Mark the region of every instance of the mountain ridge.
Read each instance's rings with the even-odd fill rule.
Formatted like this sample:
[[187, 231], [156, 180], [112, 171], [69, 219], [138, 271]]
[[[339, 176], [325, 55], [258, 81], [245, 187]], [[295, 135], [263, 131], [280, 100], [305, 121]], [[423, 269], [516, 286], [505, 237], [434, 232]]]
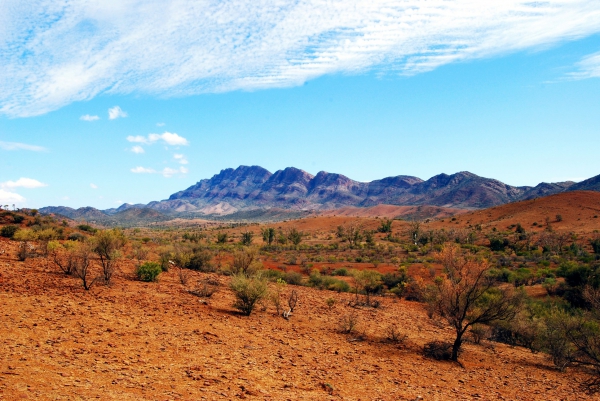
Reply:
[[[425, 180], [412, 176], [402, 175], [387, 177], [369, 182], [359, 182], [341, 174], [321, 171], [314, 175], [292, 166], [272, 173], [261, 166], [240, 166], [236, 169], [227, 168], [207, 179], [202, 179], [195, 184], [160, 201], [153, 201], [146, 204], [124, 204], [119, 207], [102, 211], [92, 208], [45, 207], [39, 210], [43, 213], [55, 213], [74, 218], [101, 217], [98, 213], [117, 218], [131, 209], [150, 209], [160, 214], [140, 214], [160, 219], [168, 215], [188, 214], [207, 215], [228, 215], [243, 212], [275, 208], [292, 211], [309, 211], [330, 210], [345, 207], [368, 207], [384, 204], [402, 206], [415, 206], [424, 205], [464, 209], [478, 209], [496, 206], [516, 201], [531, 199], [576, 189], [600, 191], [600, 175], [576, 184], [571, 181], [552, 183], [543, 182], [535, 186], [512, 186], [495, 179], [482, 177], [467, 171], [450, 174], [441, 173]], [[129, 211], [129, 216], [135, 215]]]

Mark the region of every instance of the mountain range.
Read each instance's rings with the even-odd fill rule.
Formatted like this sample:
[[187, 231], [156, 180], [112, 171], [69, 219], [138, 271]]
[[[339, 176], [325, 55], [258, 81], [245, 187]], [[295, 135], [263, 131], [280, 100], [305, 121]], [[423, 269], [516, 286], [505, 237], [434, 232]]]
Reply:
[[321, 171], [314, 176], [298, 168], [290, 167], [272, 173], [259, 166], [241, 166], [235, 169], [228, 168], [208, 179], [204, 179], [184, 190], [173, 194], [167, 199], [146, 204], [123, 204], [118, 208], [101, 211], [90, 207], [77, 209], [59, 206], [41, 208], [40, 212], [60, 214], [74, 219], [119, 220], [124, 218], [159, 221], [175, 215], [182, 217], [221, 216], [260, 210], [279, 209], [290, 212], [329, 210], [348, 206], [367, 207], [383, 204], [396, 205], [427, 205], [467, 209], [485, 208], [521, 200], [525, 200], [573, 190], [587, 190], [600, 191], [600, 175], [578, 183], [571, 182], [541, 183], [535, 186], [511, 186], [494, 179], [481, 177], [469, 172], [459, 172], [451, 175], [440, 174], [426, 180], [411, 176], [400, 175], [367, 182], [357, 182], [343, 175]]

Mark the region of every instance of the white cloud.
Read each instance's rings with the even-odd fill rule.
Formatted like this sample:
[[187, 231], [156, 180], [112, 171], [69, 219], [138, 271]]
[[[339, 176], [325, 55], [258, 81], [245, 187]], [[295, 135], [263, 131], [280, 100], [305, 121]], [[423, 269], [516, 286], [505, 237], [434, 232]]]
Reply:
[[156, 173], [156, 171], [150, 168], [147, 168], [139, 166], [138, 167], [132, 168], [130, 171], [134, 173]]
[[134, 153], [139, 154], [145, 153], [144, 149], [140, 146], [138, 145], [131, 147], [131, 151]]
[[92, 183], [90, 183], [90, 187], [93, 189], [97, 189], [98, 187], [96, 184]]
[[577, 79], [596, 78], [600, 77], [600, 52], [585, 56], [581, 61], [576, 64], [576, 71], [568, 75], [572, 78]]
[[34, 179], [21, 177], [16, 181], [8, 181], [0, 183], [0, 188], [9, 188], [9, 189], [21, 187], [22, 188], [26, 188], [30, 189], [44, 187], [48, 185]]
[[119, 106], [115, 106], [115, 107], [108, 109], [109, 120], [113, 120], [119, 118], [123, 118], [127, 117], [127, 113], [122, 110]]
[[183, 154], [174, 154], [174, 159], [176, 159], [180, 164], [184, 164], [184, 165], [188, 164], [188, 161]]
[[92, 115], [86, 114], [87, 115], [82, 115], [79, 120], [86, 121], [90, 122], [95, 121], [100, 119], [100, 117], [96, 115]]
[[16, 193], [7, 191], [0, 189], [0, 204], [6, 204], [21, 203], [25, 202], [26, 199], [20, 195]]
[[163, 176], [168, 178], [174, 176], [172, 175], [181, 174], [186, 174], [190, 171], [188, 169], [182, 166], [178, 169], [169, 168], [169, 167], [164, 168], [161, 172]]
[[178, 135], [179, 134], [166, 132], [162, 134], [150, 134], [148, 137], [151, 142], [162, 140], [169, 145], [176, 146], [181, 145], [185, 146], [189, 145], [188, 140], [183, 137]]
[[182, 145], [185, 146], [189, 145], [189, 141], [185, 138], [175, 133], [166, 132], [162, 134], [150, 134], [146, 137], [138, 135], [139, 136], [128, 136], [126, 140], [133, 143], [152, 144], [156, 142], [161, 141], [169, 145], [176, 146]]
[[165, 126], [165, 123], [160, 122], [155, 124], [157, 125], [155, 126], [161, 127]]
[[29, 3], [14, 0], [2, 10], [0, 28], [0, 63], [4, 71], [0, 75], [0, 113], [11, 116], [28, 116], [42, 114], [73, 102], [89, 100], [100, 94], [114, 95], [136, 93], [169, 96], [295, 86], [325, 74], [346, 73], [355, 74], [370, 70], [392, 73], [413, 74], [431, 70], [441, 65], [547, 46], [600, 33], [600, 2], [596, 0], [495, 0], [429, 0], [310, 0], [282, 2], [275, 0], [241, 0], [226, 2], [131, 0], [125, 2], [69, 0], [60, 1], [41, 1], [34, 11]]
[[40, 152], [47, 151], [44, 147], [33, 145], [26, 144], [22, 143], [12, 142], [6, 142], [0, 141], [0, 148], [4, 150], [10, 150], [8, 151], [17, 150], [26, 150]]

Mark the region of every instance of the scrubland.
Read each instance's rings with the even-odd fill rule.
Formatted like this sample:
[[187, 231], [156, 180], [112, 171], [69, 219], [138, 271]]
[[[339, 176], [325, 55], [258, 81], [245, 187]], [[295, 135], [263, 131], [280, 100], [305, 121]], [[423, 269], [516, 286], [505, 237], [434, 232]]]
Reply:
[[118, 230], [38, 215], [33, 211], [0, 211], [0, 292], [3, 308], [0, 321], [0, 398], [5, 399], [293, 399], [406, 400], [423, 399], [596, 399], [600, 374], [600, 270], [599, 199], [594, 193], [573, 193], [422, 221], [395, 220], [387, 217], [320, 216], [271, 224], [222, 223]]

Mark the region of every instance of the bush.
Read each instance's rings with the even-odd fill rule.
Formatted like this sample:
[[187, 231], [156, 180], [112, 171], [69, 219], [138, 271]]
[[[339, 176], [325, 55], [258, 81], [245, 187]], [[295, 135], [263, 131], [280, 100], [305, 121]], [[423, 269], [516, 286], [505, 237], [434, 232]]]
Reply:
[[238, 273], [232, 277], [230, 284], [230, 288], [234, 293], [236, 300], [233, 306], [247, 316], [250, 316], [256, 304], [267, 296], [268, 289], [266, 280], [260, 276], [248, 276], [242, 273]]
[[432, 358], [438, 360], [451, 360], [452, 356], [452, 350], [453, 346], [450, 342], [437, 341], [433, 341], [425, 344], [423, 352], [426, 357]]
[[350, 313], [352, 314], [347, 314], [341, 317], [338, 322], [338, 327], [341, 333], [350, 334], [356, 330], [359, 323], [359, 318], [356, 312]]
[[93, 234], [94, 233], [98, 230], [89, 225], [85, 224], [81, 224], [77, 226], [78, 229], [82, 231], [88, 232]]
[[9, 225], [2, 227], [2, 229], [0, 231], [0, 236], [7, 238], [13, 238], [14, 234], [18, 231], [18, 227], [13, 225]]
[[302, 285], [302, 281], [303, 277], [302, 274], [292, 271], [284, 274], [283, 279], [285, 282], [291, 285]]
[[163, 271], [159, 263], [153, 262], [146, 262], [138, 267], [136, 270], [136, 274], [141, 281], [150, 282], [157, 281], [159, 274]]
[[215, 270], [213, 265], [210, 262], [213, 256], [209, 251], [198, 250], [194, 250], [193, 254], [185, 267], [194, 270], [204, 272], [212, 272]]
[[75, 241], [83, 241], [85, 238], [85, 236], [80, 233], [76, 232], [72, 233], [67, 237], [68, 240]]
[[17, 224], [19, 224], [23, 222], [25, 218], [23, 217], [25, 216], [18, 215], [14, 215], [13, 218], [13, 222]]
[[348, 276], [348, 270], [345, 268], [340, 268], [335, 270], [330, 274], [333, 276]]

